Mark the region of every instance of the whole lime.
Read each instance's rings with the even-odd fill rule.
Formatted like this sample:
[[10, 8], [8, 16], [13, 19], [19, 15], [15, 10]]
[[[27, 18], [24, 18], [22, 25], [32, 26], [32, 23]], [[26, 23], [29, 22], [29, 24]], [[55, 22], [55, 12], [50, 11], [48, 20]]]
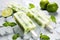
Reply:
[[40, 3], [41, 10], [42, 8], [43, 10], [47, 8], [47, 4], [50, 2], [47, 0], [41, 0]]
[[58, 8], [58, 5], [55, 3], [51, 3], [50, 5], [50, 2], [47, 6], [47, 11], [50, 12], [56, 12]]

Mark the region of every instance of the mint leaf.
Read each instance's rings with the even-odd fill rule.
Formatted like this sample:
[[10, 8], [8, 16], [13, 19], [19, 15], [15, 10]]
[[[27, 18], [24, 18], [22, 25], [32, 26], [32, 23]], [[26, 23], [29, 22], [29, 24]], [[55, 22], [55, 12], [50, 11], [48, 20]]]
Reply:
[[35, 8], [34, 4], [29, 3], [31, 4], [29, 4], [30, 8], [30, 9]]
[[4, 24], [3, 22], [3, 26], [7, 27], [7, 25], [8, 27], [10, 23], [9, 22], [5, 22]]
[[12, 37], [13, 40], [16, 40], [19, 36], [19, 34], [14, 34]]
[[40, 35], [40, 39], [43, 40], [50, 40], [50, 38], [46, 35], [42, 35], [42, 32]]
[[11, 26], [12, 27], [16, 25], [16, 23], [14, 22], [7, 22], [3, 23], [3, 26], [8, 27], [6, 26]]
[[55, 23], [56, 23], [56, 19], [55, 16], [51, 15], [50, 19]]
[[10, 25], [12, 27], [16, 25], [16, 23], [12, 22], [8, 25]]

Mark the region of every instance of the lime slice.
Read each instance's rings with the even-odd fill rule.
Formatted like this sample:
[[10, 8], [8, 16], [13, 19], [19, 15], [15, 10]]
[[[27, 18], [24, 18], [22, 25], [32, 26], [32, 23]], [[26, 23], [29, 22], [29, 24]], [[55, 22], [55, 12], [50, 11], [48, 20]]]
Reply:
[[13, 11], [11, 8], [7, 8], [2, 11], [2, 15], [3, 17], [7, 17], [12, 15]]

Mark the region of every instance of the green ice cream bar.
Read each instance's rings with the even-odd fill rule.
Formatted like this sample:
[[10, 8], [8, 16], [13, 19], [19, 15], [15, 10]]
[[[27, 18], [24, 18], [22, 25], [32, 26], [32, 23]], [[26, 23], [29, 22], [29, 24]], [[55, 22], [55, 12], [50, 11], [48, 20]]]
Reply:
[[[47, 19], [45, 16], [45, 15], [38, 13], [38, 11], [34, 10], [26, 9], [23, 11], [27, 14], [26, 15], [33, 19], [40, 25], [43, 27], [45, 27], [45, 25], [49, 23], [48, 17]], [[44, 16], [44, 17], [43, 17], [43, 16]]]
[[20, 29], [21, 27], [24, 32], [25, 33], [26, 33], [34, 29], [35, 28], [35, 24], [33, 22], [24, 12], [21, 11], [16, 13], [15, 12], [14, 17], [16, 21], [20, 27]]
[[48, 16], [47, 17], [44, 13], [43, 14], [41, 10], [39, 13], [39, 10], [33, 9], [32, 10], [28, 10], [28, 13], [26, 10], [26, 14], [31, 18], [34, 19], [37, 23], [43, 27], [46, 27], [50, 29], [52, 29], [54, 28], [50, 25], [49, 25], [51, 21]]
[[26, 8], [21, 5], [17, 4], [12, 4], [8, 6], [10, 8], [14, 10], [12, 11], [16, 11], [16, 12], [21, 10], [25, 10]]

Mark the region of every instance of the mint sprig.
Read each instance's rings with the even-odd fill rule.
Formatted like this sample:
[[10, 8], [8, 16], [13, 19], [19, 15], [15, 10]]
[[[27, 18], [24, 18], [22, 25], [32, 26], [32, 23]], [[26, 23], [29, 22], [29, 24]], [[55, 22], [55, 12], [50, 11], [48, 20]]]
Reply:
[[31, 3], [29, 5], [29, 9], [35, 8], [35, 5]]
[[14, 22], [9, 22], [5, 21], [7, 22], [3, 23], [3, 26], [7, 27], [8, 26], [14, 27], [12, 26], [18, 25]]
[[12, 37], [13, 40], [16, 40], [19, 36], [19, 34], [14, 34]]
[[55, 16], [51, 15], [50, 19], [55, 23], [56, 23], [56, 19]]
[[40, 39], [43, 40], [50, 40], [50, 37], [46, 35], [43, 35], [41, 32], [40, 37]]

